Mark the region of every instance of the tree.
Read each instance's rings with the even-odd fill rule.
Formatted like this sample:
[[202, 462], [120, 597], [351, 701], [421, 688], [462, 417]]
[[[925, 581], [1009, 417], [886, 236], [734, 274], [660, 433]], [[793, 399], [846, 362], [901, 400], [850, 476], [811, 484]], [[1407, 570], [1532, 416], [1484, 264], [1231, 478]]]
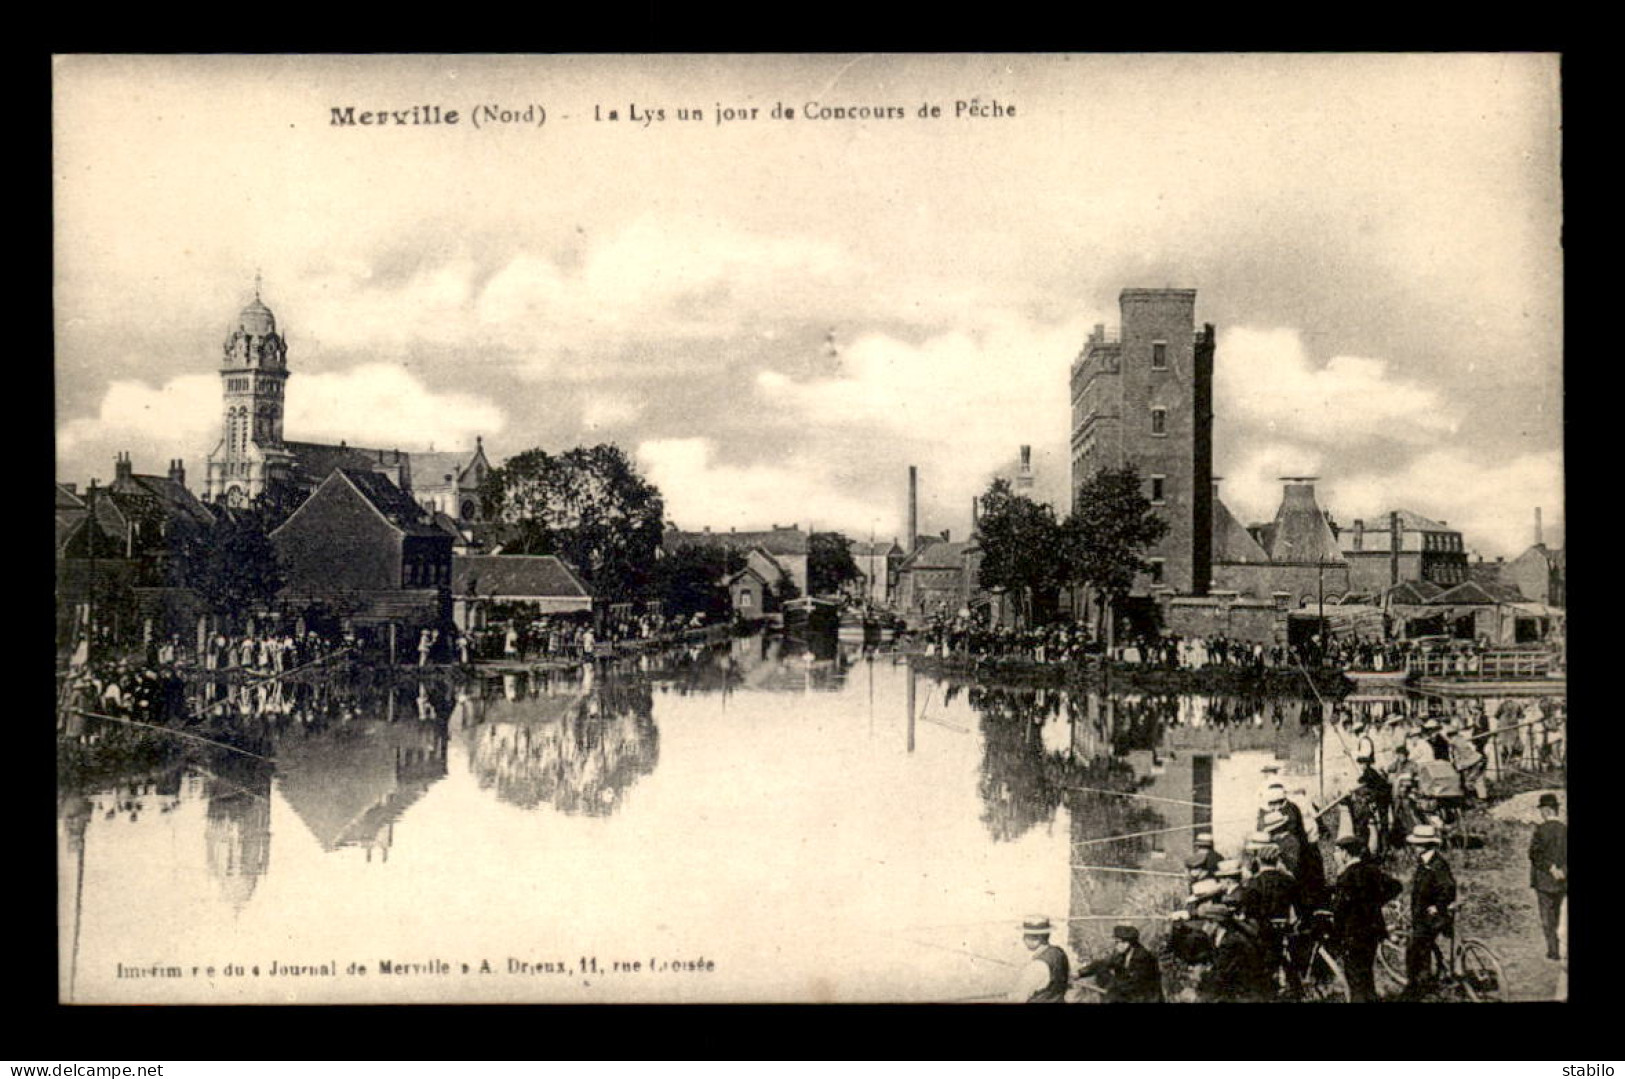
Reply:
[[215, 613], [233, 617], [269, 607], [285, 582], [285, 576], [276, 550], [266, 532], [251, 515], [224, 518], [209, 532], [199, 536], [191, 546], [189, 579], [193, 587]]
[[861, 573], [851, 553], [852, 540], [837, 532], [812, 532], [809, 538], [808, 567], [808, 590], [811, 595], [832, 595], [838, 593], [844, 585], [859, 578]]
[[764, 600], [764, 611], [772, 613], [782, 610], [784, 603], [799, 597], [801, 593], [788, 571], [781, 567], [779, 571], [777, 581], [770, 585]]
[[1078, 491], [1073, 512], [1063, 526], [1070, 582], [1094, 588], [1115, 609], [1131, 590], [1137, 575], [1152, 570], [1142, 553], [1162, 539], [1169, 529], [1168, 522], [1156, 514], [1144, 493], [1137, 469], [1132, 464], [1116, 469], [1102, 469]]
[[1010, 594], [1030, 624], [1040, 600], [1048, 600], [1067, 579], [1065, 539], [1051, 507], [1014, 492], [1008, 479], [995, 479], [981, 499], [978, 532], [982, 556], [978, 572], [978, 585], [985, 589], [1002, 588]]
[[574, 566], [599, 597], [625, 601], [644, 596], [664, 528], [664, 506], [660, 491], [641, 476], [621, 449], [610, 443], [576, 448], [555, 456], [536, 448], [512, 457], [488, 474], [479, 491], [485, 515], [505, 528], [511, 553], [552, 554]]
[[715, 619], [725, 618], [730, 612], [731, 600], [724, 582], [745, 567], [746, 556], [725, 547], [700, 544], [683, 544], [659, 559], [651, 575], [653, 591], [661, 598], [666, 615], [686, 620], [696, 613], [706, 614]]

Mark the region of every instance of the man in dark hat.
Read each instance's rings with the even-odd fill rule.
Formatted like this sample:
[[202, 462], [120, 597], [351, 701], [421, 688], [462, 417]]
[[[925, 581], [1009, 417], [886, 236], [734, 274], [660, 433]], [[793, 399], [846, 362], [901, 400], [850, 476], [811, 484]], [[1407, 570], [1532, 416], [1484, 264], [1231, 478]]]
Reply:
[[[1191, 858], [1199, 860], [1209, 875], [1215, 874], [1222, 859], [1215, 849], [1214, 838], [1211, 832], [1202, 832], [1197, 835], [1193, 842], [1194, 853]], [[1191, 866], [1191, 861], [1187, 860], [1187, 866]]]
[[1163, 1003], [1161, 972], [1156, 959], [1140, 941], [1138, 928], [1128, 925], [1118, 925], [1112, 930], [1116, 945], [1110, 955], [1090, 963], [1079, 970], [1079, 977], [1094, 977], [1104, 991], [1105, 1003]]
[[1377, 998], [1374, 974], [1374, 966], [1378, 945], [1388, 936], [1383, 907], [1403, 892], [1403, 884], [1385, 873], [1371, 857], [1369, 848], [1361, 837], [1349, 834], [1336, 841], [1344, 864], [1334, 887], [1331, 903], [1332, 917], [1332, 943], [1343, 963], [1352, 1002], [1374, 1002]]
[[1213, 962], [1199, 979], [1197, 993], [1199, 1001], [1254, 1003], [1272, 1000], [1275, 995], [1274, 965], [1265, 942], [1261, 940], [1255, 927], [1238, 918], [1226, 903], [1205, 903], [1197, 912], [1212, 928], [1214, 943]]
[[1451, 869], [1439, 853], [1443, 838], [1434, 824], [1418, 824], [1406, 840], [1421, 851], [1411, 882], [1411, 935], [1406, 952], [1407, 982], [1406, 997], [1416, 999], [1424, 996], [1430, 988], [1434, 973], [1433, 960], [1438, 937], [1453, 935], [1454, 927], [1453, 905], [1457, 897], [1457, 887]]
[[1529, 853], [1531, 868], [1531, 887], [1535, 890], [1541, 921], [1547, 944], [1547, 959], [1560, 960], [1558, 926], [1566, 890], [1566, 825], [1558, 819], [1559, 803], [1555, 792], [1545, 792], [1539, 798], [1538, 809], [1541, 819], [1531, 838]]
[[1009, 996], [1012, 1001], [1020, 1003], [1063, 1003], [1069, 982], [1069, 962], [1064, 951], [1050, 943], [1051, 926], [1048, 918], [1039, 914], [1026, 918], [1023, 924], [1023, 942], [1028, 951], [1032, 953], [1032, 960], [1023, 966], [1016, 985]]

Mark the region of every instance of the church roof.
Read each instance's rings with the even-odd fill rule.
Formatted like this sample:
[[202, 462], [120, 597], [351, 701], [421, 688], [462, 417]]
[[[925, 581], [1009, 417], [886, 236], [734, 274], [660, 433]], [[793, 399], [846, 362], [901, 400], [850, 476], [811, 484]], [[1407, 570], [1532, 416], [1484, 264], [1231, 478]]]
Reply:
[[376, 471], [380, 469], [404, 465], [410, 469], [411, 455], [397, 450], [374, 449], [343, 444], [337, 445], [292, 441], [285, 441], [282, 446], [294, 457], [293, 468], [296, 479], [310, 486], [318, 485], [336, 469]]
[[1274, 532], [1270, 539], [1268, 554], [1273, 562], [1326, 564], [1346, 564], [1346, 560], [1315, 498], [1313, 485], [1308, 483], [1286, 483], [1283, 499], [1276, 516]]
[[242, 309], [238, 317], [238, 328], [244, 333], [256, 336], [264, 336], [275, 333], [276, 327], [274, 315], [256, 295], [253, 301]]
[[1254, 538], [1217, 496], [1212, 501], [1212, 558], [1214, 562], [1231, 563], [1267, 563], [1270, 557]]
[[418, 452], [410, 455], [414, 488], [423, 488], [440, 485], [448, 482], [456, 483], [473, 462], [478, 451], [463, 452]]
[[579, 578], [559, 559], [553, 556], [517, 555], [453, 555], [451, 593], [460, 596], [474, 592], [479, 596], [511, 598], [591, 598], [591, 593]]

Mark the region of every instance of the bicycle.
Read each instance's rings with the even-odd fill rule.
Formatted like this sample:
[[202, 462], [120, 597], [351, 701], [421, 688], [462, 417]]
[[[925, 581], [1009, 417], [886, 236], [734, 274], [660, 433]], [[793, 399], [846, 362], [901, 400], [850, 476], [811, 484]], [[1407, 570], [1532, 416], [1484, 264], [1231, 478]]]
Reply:
[[[1504, 1000], [1506, 981], [1500, 957], [1483, 941], [1456, 933], [1452, 934], [1448, 959], [1436, 937], [1433, 947], [1432, 964], [1436, 979], [1434, 992], [1446, 1000], [1465, 1000], [1469, 1002], [1498, 1002]], [[1388, 939], [1379, 944], [1377, 956], [1379, 967], [1389, 982], [1401, 990], [1408, 989], [1406, 954], [1411, 935], [1408, 916], [1402, 914], [1393, 918]]]
[[1284, 997], [1310, 1003], [1347, 1003], [1351, 998], [1348, 983], [1340, 963], [1334, 955], [1328, 942], [1331, 928], [1331, 912], [1317, 909], [1308, 919], [1301, 920], [1282, 935], [1282, 968], [1287, 991]]

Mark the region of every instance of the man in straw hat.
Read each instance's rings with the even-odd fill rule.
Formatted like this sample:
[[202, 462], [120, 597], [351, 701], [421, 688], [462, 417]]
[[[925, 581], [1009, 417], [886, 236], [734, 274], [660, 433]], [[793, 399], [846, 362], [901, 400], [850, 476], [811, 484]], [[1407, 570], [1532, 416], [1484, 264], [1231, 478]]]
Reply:
[[1050, 943], [1051, 924], [1047, 916], [1033, 915], [1025, 919], [1023, 925], [1023, 944], [1032, 955], [1032, 960], [1022, 967], [1016, 984], [1009, 995], [1010, 1001], [1018, 1003], [1064, 1003], [1069, 981], [1069, 964], [1065, 951]]
[[1156, 959], [1140, 941], [1138, 929], [1132, 925], [1121, 924], [1114, 927], [1113, 934], [1115, 945], [1111, 954], [1086, 965], [1079, 970], [1078, 977], [1094, 977], [1103, 989], [1105, 1003], [1163, 1003], [1161, 972]]
[[1344, 864], [1335, 884], [1331, 901], [1332, 941], [1343, 963], [1352, 1002], [1373, 1002], [1377, 1000], [1374, 967], [1378, 946], [1388, 936], [1383, 907], [1403, 892], [1403, 885], [1383, 871], [1372, 858], [1368, 846], [1360, 836], [1348, 835], [1336, 841]]
[[1535, 890], [1541, 921], [1547, 944], [1547, 959], [1560, 960], [1558, 926], [1566, 893], [1566, 825], [1558, 819], [1559, 801], [1555, 792], [1546, 792], [1539, 796], [1537, 810], [1541, 818], [1531, 838], [1529, 853], [1531, 868], [1531, 887]]
[[1457, 887], [1450, 867], [1439, 852], [1443, 838], [1434, 824], [1418, 824], [1406, 839], [1420, 851], [1417, 867], [1411, 879], [1411, 935], [1406, 952], [1407, 984], [1406, 997], [1414, 999], [1423, 996], [1430, 987], [1434, 972], [1432, 962], [1438, 938], [1442, 935], [1453, 935], [1454, 921], [1452, 907], [1457, 897]]

